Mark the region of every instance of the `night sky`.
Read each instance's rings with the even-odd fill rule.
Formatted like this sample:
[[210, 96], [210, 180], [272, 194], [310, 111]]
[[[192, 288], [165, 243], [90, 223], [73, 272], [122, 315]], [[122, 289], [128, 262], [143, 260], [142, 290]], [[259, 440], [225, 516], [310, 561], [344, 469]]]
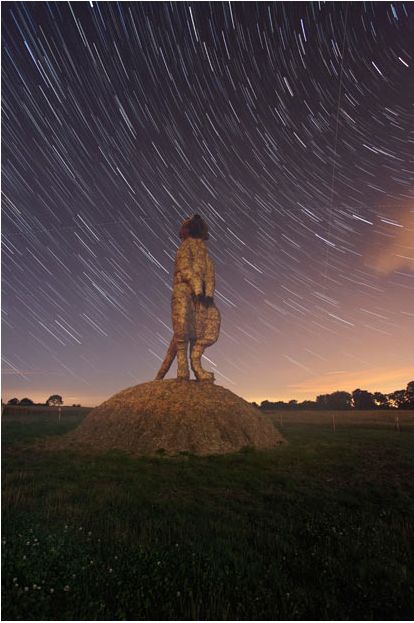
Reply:
[[174, 260], [181, 220], [199, 212], [210, 226], [209, 250], [216, 264], [216, 303], [223, 315], [220, 340], [205, 352], [204, 367], [215, 371], [216, 382], [249, 400], [306, 399], [328, 391], [362, 389], [386, 391], [402, 388], [413, 378], [414, 201], [413, 196], [414, 7], [412, 3], [126, 2], [26, 3], [2, 2], [2, 191], [3, 399], [29, 397], [39, 402], [56, 392], [68, 403], [97, 404], [119, 390], [154, 378], [171, 337], [170, 302]]

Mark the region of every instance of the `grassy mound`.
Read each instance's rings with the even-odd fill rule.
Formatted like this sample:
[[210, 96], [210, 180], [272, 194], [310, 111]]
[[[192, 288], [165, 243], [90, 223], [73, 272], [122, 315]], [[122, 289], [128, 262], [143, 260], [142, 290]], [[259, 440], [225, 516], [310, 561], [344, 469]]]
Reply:
[[121, 449], [136, 455], [149, 455], [157, 453], [172, 455], [186, 452], [202, 455], [236, 452], [246, 447], [259, 448], [272, 448], [285, 441], [268, 418], [246, 401], [225, 388], [209, 383], [171, 379], [144, 383], [121, 391], [91, 411], [77, 430], [54, 443], [61, 448], [63, 443], [75, 448], [88, 447], [98, 451]]

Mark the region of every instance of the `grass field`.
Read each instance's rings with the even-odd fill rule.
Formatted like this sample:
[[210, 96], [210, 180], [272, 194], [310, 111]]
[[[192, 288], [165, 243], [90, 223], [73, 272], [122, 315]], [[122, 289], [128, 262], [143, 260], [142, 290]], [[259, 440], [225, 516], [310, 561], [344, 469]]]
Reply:
[[300, 619], [397, 620], [414, 618], [414, 412], [400, 412], [400, 431], [395, 429], [395, 412], [335, 413], [336, 432], [332, 431], [332, 413], [267, 412], [289, 441], [286, 446], [267, 452], [247, 451], [232, 455], [203, 458], [185, 455], [174, 458], [132, 458], [118, 451], [94, 456], [45, 452], [29, 445], [35, 437], [63, 433], [80, 423], [84, 413], [74, 411], [57, 420], [56, 414], [6, 414], [3, 418], [3, 583], [2, 620], [77, 620]]

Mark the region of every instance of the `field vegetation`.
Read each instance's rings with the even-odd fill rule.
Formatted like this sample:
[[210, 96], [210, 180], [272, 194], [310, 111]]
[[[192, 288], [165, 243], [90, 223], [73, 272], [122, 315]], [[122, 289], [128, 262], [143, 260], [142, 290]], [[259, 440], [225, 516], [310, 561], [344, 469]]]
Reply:
[[276, 620], [411, 619], [414, 611], [414, 411], [399, 412], [399, 428], [392, 412], [267, 412], [290, 443], [271, 451], [259, 452], [248, 450], [228, 456], [198, 457], [185, 454], [175, 457], [133, 458], [120, 452], [89, 455], [70, 451], [48, 452], [32, 444], [34, 438], [65, 433], [79, 423], [86, 413], [75, 409], [58, 418], [57, 412], [7, 413], [3, 417], [3, 575], [2, 619], [9, 620], [186, 620], [191, 619]]

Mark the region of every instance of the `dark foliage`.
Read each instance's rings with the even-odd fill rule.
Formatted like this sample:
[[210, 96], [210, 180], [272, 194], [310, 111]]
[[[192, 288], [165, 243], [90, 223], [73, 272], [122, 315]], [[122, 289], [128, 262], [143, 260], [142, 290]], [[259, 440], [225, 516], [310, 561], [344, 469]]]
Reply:
[[64, 403], [63, 402], [62, 396], [58, 395], [52, 395], [47, 399], [46, 404], [49, 406], [60, 406]]
[[388, 394], [384, 394], [380, 392], [372, 393], [366, 390], [356, 389], [351, 393], [344, 391], [336, 391], [332, 393], [317, 396], [316, 401], [306, 400], [300, 403], [295, 400], [291, 400], [288, 402], [279, 401], [273, 402], [266, 400], [262, 401], [259, 408], [267, 410], [283, 409], [284, 410], [346, 410], [351, 409], [362, 410], [385, 409], [414, 409], [414, 381], [410, 381], [405, 390], [397, 390]]

